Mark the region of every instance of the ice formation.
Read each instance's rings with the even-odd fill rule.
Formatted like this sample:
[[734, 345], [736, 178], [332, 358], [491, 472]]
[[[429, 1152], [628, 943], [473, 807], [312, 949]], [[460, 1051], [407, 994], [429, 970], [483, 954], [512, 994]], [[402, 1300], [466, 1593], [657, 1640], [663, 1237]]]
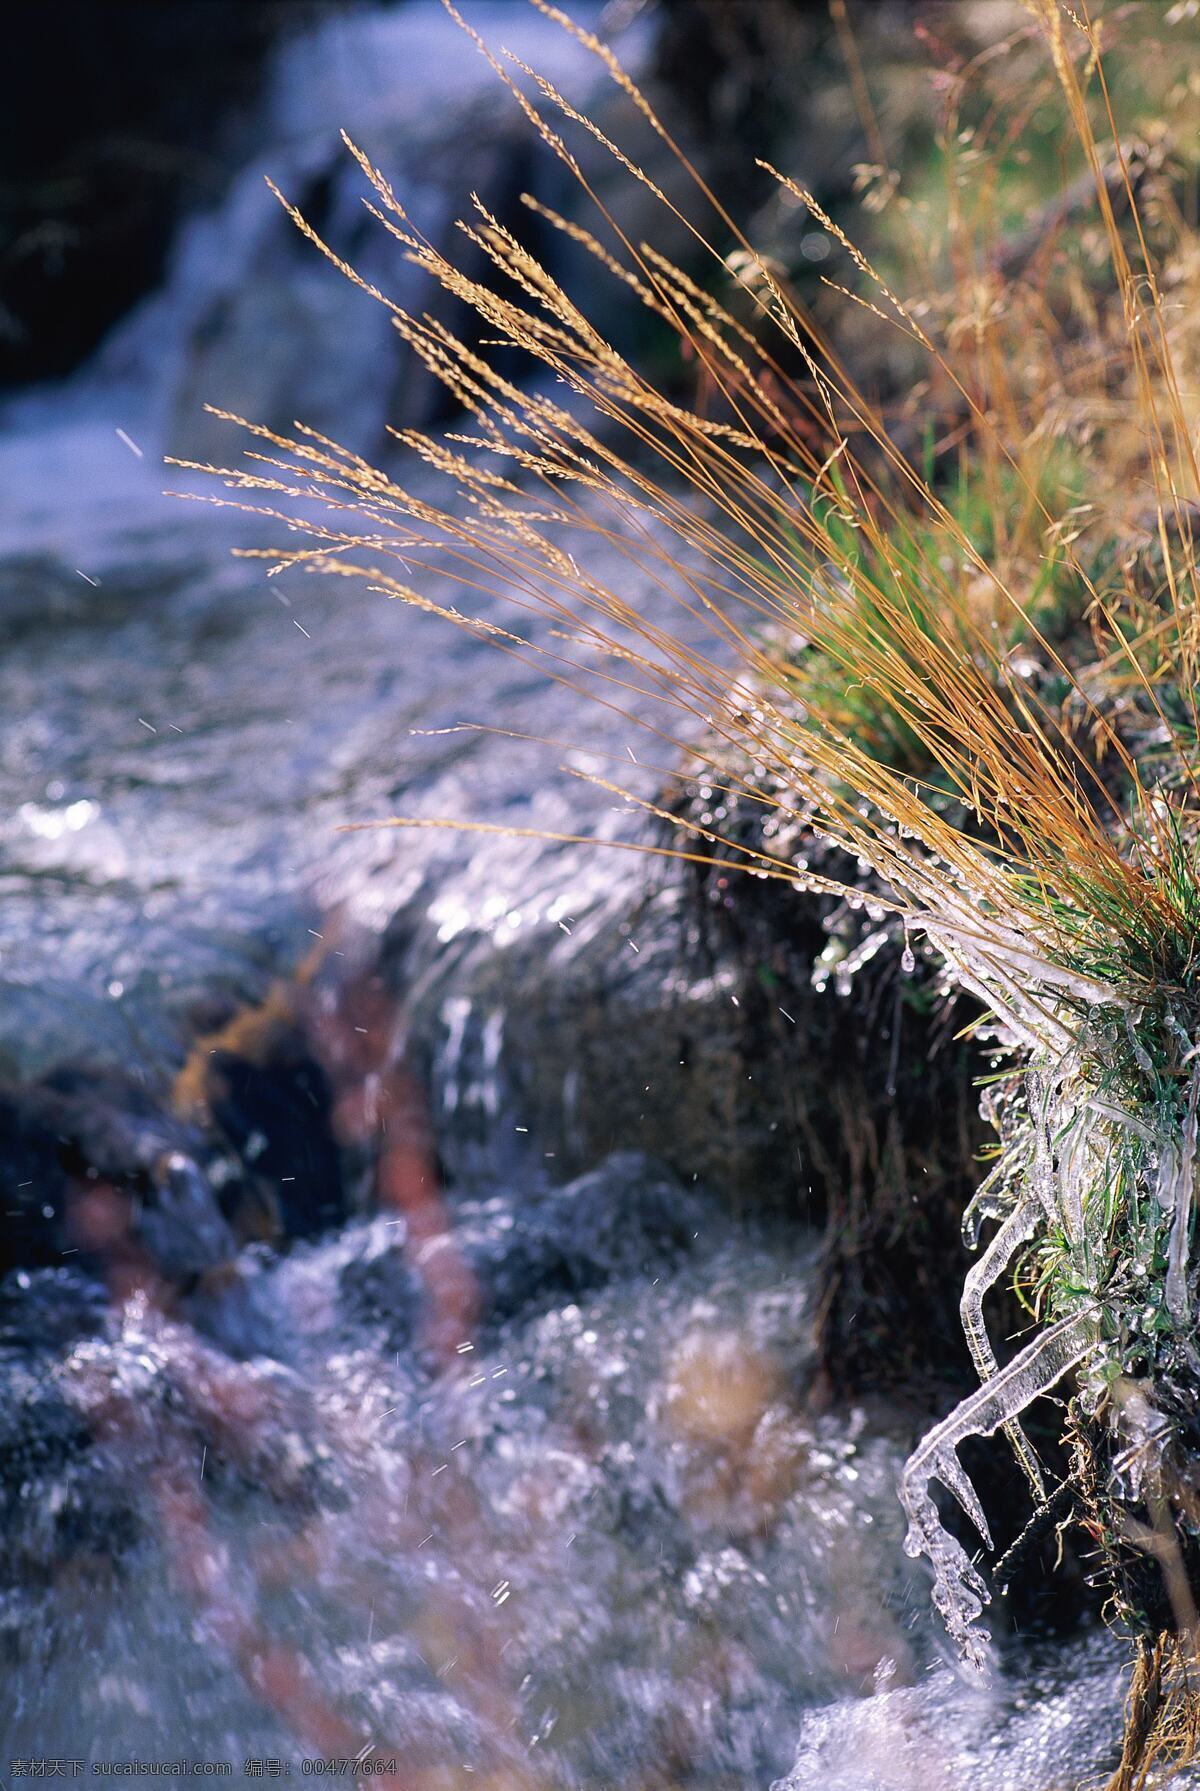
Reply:
[[997, 1430], [1016, 1423], [1020, 1413], [1082, 1362], [1098, 1339], [1097, 1308], [1092, 1303], [1044, 1330], [1006, 1366], [995, 1373], [924, 1437], [905, 1465], [899, 1492], [910, 1523], [904, 1546], [911, 1556], [926, 1554], [934, 1571], [934, 1602], [965, 1663], [982, 1673], [988, 1669], [988, 1635], [976, 1622], [990, 1597], [986, 1583], [960, 1542], [944, 1527], [929, 1489], [935, 1479], [955, 1495], [990, 1550], [992, 1541], [987, 1521], [974, 1489], [959, 1460], [956, 1449], [970, 1436], [990, 1436]]
[[[900, 1493], [909, 1522], [906, 1549], [932, 1564], [934, 1602], [966, 1665], [986, 1671], [988, 1635], [977, 1622], [991, 1594], [979, 1569], [942, 1521], [930, 1489], [935, 1480], [953, 1494], [990, 1550], [992, 1543], [986, 1517], [957, 1452], [967, 1438], [1004, 1432], [1039, 1504], [1046, 1497], [1040, 1467], [1019, 1420], [1028, 1407], [1073, 1372], [1103, 1362], [1098, 1246], [1106, 1230], [1104, 1196], [1124, 1171], [1140, 1189], [1156, 1171], [1158, 1215], [1169, 1220], [1167, 1307], [1177, 1325], [1188, 1306], [1187, 1247], [1192, 1206], [1200, 1064], [1193, 1075], [1182, 1135], [1148, 1125], [1115, 1100], [1099, 1099], [1085, 1065], [1106, 1030], [1137, 1038], [1127, 1005], [1105, 985], [1053, 963], [1039, 940], [1016, 933], [965, 883], [937, 891], [938, 911], [922, 920], [927, 934], [947, 960], [954, 980], [983, 998], [1026, 1066], [1010, 1082], [1008, 1094], [990, 1097], [1001, 1135], [1001, 1154], [964, 1216], [964, 1240], [974, 1249], [985, 1221], [998, 1226], [966, 1277], [960, 1306], [963, 1328], [982, 1385], [924, 1437], [903, 1470]], [[1016, 1254], [1040, 1235], [1054, 1237], [1062, 1256], [1050, 1313], [1053, 1318], [1004, 1368], [999, 1365], [983, 1317], [984, 1296], [1006, 1275]]]

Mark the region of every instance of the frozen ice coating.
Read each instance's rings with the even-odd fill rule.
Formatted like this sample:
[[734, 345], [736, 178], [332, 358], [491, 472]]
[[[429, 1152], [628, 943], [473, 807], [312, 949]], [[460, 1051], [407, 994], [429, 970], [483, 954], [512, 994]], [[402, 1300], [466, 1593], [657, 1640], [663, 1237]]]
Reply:
[[1188, 1247], [1193, 1211], [1197, 1138], [1197, 1106], [1200, 1099], [1200, 1063], [1196, 1063], [1190, 1079], [1180, 1145], [1177, 1153], [1171, 1151], [1170, 1193], [1162, 1201], [1165, 1210], [1171, 1213], [1165, 1297], [1167, 1308], [1176, 1324], [1182, 1328], [1188, 1321], [1190, 1306], [1188, 1275]]
[[[955, 1495], [990, 1548], [986, 1519], [955, 1451], [967, 1436], [1003, 1429], [1037, 1497], [1041, 1497], [1041, 1474], [1018, 1418], [1032, 1402], [1074, 1371], [1118, 1375], [1124, 1366], [1104, 1332], [1099, 1279], [1106, 1220], [1104, 1193], [1120, 1169], [1128, 1175], [1126, 1186], [1153, 1200], [1167, 1225], [1164, 1303], [1176, 1328], [1185, 1328], [1189, 1309], [1188, 1241], [1191, 1222], [1200, 1071], [1193, 1069], [1182, 1109], [1164, 1102], [1157, 1127], [1094, 1094], [1096, 1047], [1090, 1038], [1118, 1013], [1139, 1070], [1151, 1064], [1128, 1009], [1101, 999], [1092, 979], [1070, 976], [993, 919], [982, 903], [972, 924], [931, 917], [929, 931], [959, 953], [962, 973], [1031, 1052], [1017, 1113], [1000, 1124], [1006, 1149], [963, 1222], [966, 1240], [976, 1246], [985, 1220], [1001, 1222], [965, 1280], [962, 1323], [983, 1386], [926, 1436], [905, 1467], [901, 1493], [911, 1521], [905, 1547], [928, 1556], [934, 1570], [934, 1599], [964, 1660], [979, 1671], [987, 1667], [986, 1637], [976, 1624], [989, 1595], [980, 1572], [941, 1521], [927, 1487], [936, 1479]], [[983, 1318], [983, 1297], [1004, 1273], [1017, 1250], [1047, 1224], [1060, 1235], [1078, 1308], [1058, 1318], [999, 1371]], [[1145, 1431], [1139, 1473], [1151, 1473], [1150, 1457], [1166, 1430], [1161, 1426]]]

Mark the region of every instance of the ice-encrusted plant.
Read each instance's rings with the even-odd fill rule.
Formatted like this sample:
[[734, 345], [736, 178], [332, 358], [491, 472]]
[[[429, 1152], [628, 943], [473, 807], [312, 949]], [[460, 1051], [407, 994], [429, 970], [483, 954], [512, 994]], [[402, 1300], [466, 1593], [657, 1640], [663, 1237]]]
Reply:
[[[1021, 45], [1040, 37], [1094, 185], [1111, 259], [1108, 284], [1127, 370], [1122, 399], [1140, 431], [1139, 463], [1165, 565], [1161, 600], [1148, 620], [1097, 584], [1079, 546], [1080, 508], [1047, 507], [1040, 446], [1077, 408], [1077, 369], [1049, 298], [970, 244], [944, 304], [907, 304], [804, 189], [778, 174], [781, 190], [839, 245], [865, 305], [934, 368], [982, 491], [1015, 490], [1032, 524], [1033, 562], [1065, 565], [1100, 656], [1087, 670], [1040, 621], [1020, 561], [985, 555], [940, 494], [936, 470], [908, 459], [808, 308], [741, 233], [606, 46], [540, 0], [532, 1], [591, 51], [659, 148], [691, 177], [709, 223], [696, 229], [652, 169], [639, 168], [545, 78], [475, 39], [545, 145], [574, 175], [595, 215], [587, 224], [527, 205], [591, 256], [595, 279], [614, 279], [665, 340], [679, 342], [711, 401], [703, 412], [662, 391], [592, 325], [580, 301], [479, 202], [461, 228], [487, 275], [470, 276], [410, 218], [383, 171], [353, 145], [379, 227], [475, 320], [470, 332], [407, 310], [358, 275], [291, 206], [294, 222], [343, 272], [384, 304], [407, 347], [449, 390], [462, 421], [443, 436], [398, 429], [395, 463], [381, 468], [311, 430], [283, 434], [252, 423], [249, 457], [212, 473], [232, 489], [223, 502], [279, 518], [294, 544], [258, 553], [279, 568], [364, 578], [383, 595], [423, 609], [574, 686], [660, 740], [666, 774], [684, 752], [766, 817], [757, 845], [643, 801], [684, 838], [632, 847], [722, 863], [862, 903], [862, 883], [812, 871], [795, 836], [831, 842], [871, 872], [872, 899], [926, 937], [994, 1018], [1012, 1055], [995, 1092], [1001, 1151], [967, 1218], [970, 1237], [997, 1226], [967, 1277], [961, 1312], [981, 1386], [916, 1449], [902, 1476], [911, 1550], [930, 1557], [938, 1606], [965, 1657], [982, 1665], [984, 1578], [940, 1518], [930, 1487], [940, 1481], [990, 1542], [985, 1514], [957, 1454], [967, 1437], [1004, 1431], [1039, 1499], [1042, 1473], [1020, 1421], [1034, 1400], [1066, 1382], [1098, 1416], [1123, 1422], [1108, 1391], [1120, 1376], [1152, 1382], [1161, 1351], [1187, 1349], [1196, 1282], [1191, 1248], [1200, 1056], [1200, 874], [1195, 853], [1197, 597], [1191, 504], [1200, 493], [1192, 432], [1173, 361], [1172, 336], [1115, 125], [1102, 154], [1091, 118], [1108, 107], [1098, 41], [1085, 15], [1037, 0]], [[580, 146], [615, 158], [697, 252], [689, 269], [626, 233], [598, 195]], [[1030, 1292], [1032, 1338], [1001, 1366], [984, 1325], [983, 1296], [1017, 1265]], [[906, 741], [906, 763], [844, 727], [845, 706], [821, 703], [840, 678]], [[543, 375], [517, 384], [492, 352], [497, 344], [524, 350]], [[797, 688], [795, 664], [819, 656], [822, 677]], [[504, 824], [460, 815], [444, 824], [485, 829]], [[945, 142], [963, 140], [948, 101]]]
[[[934, 1599], [965, 1659], [983, 1668], [986, 1637], [976, 1624], [989, 1590], [961, 1544], [943, 1526], [928, 1489], [935, 1478], [953, 1493], [990, 1549], [988, 1523], [956, 1453], [963, 1440], [1004, 1430], [1039, 1502], [1046, 1497], [1040, 1467], [1019, 1422], [1023, 1410], [1074, 1371], [1087, 1413], [1106, 1412], [1117, 1429], [1127, 1424], [1130, 1402], [1111, 1399], [1111, 1388], [1135, 1375], [1150, 1388], [1163, 1350], [1187, 1350], [1200, 1370], [1193, 1343], [1197, 1265], [1191, 1260], [1200, 1068], [1200, 990], [1192, 971], [1200, 912], [1197, 861], [1181, 837], [1176, 844], [1173, 879], [1147, 877], [1147, 890], [1162, 898], [1172, 880], [1181, 906], [1158, 915], [1157, 964], [1094, 972], [1089, 951], [1065, 952], [1061, 939], [1015, 935], [1007, 925], [994, 940], [980, 927], [964, 950], [961, 928], [929, 929], [963, 984], [975, 990], [1008, 1028], [1022, 1067], [1008, 1076], [996, 1115], [1003, 1139], [998, 1159], [965, 1215], [964, 1235], [975, 1248], [985, 1220], [999, 1223], [966, 1278], [961, 1305], [963, 1325], [982, 1386], [924, 1438], [904, 1468], [901, 1493], [910, 1524], [906, 1547], [929, 1556], [935, 1575]], [[983, 1320], [983, 1297], [1035, 1241], [1040, 1241], [1039, 1310], [1047, 1324], [1001, 1369]], [[1139, 1447], [1131, 1492], [1156, 1471], [1154, 1452], [1170, 1434], [1149, 1393], [1138, 1396]]]

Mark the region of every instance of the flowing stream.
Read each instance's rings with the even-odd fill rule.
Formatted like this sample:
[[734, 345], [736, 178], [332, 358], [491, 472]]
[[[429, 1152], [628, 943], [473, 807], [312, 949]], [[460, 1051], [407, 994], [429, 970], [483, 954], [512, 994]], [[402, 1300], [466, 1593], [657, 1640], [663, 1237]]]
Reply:
[[[343, 124], [389, 172], [421, 225], [442, 240], [472, 185], [503, 206], [524, 186], [559, 193], [486, 69], [431, 0], [328, 21], [279, 50], [260, 107], [254, 156], [216, 211], [182, 226], [165, 283], [69, 383], [13, 401], [1, 417], [3, 702], [0, 712], [0, 1048], [7, 1134], [0, 1292], [0, 1761], [228, 1760], [234, 1783], [320, 1757], [395, 1760], [394, 1784], [654, 1788], [1052, 1791], [1108, 1764], [1119, 1721], [1121, 1652], [1104, 1637], [1011, 1646], [991, 1689], [967, 1686], [947, 1668], [921, 1570], [905, 1558], [895, 1480], [920, 1416], [877, 1408], [823, 1411], [813, 1395], [814, 1242], [795, 1223], [739, 1218], [721, 1183], [720, 1063], [678, 1077], [680, 1015], [707, 1035], [731, 1023], [729, 968], [684, 969], [685, 892], [635, 854], [448, 833], [338, 832], [340, 824], [408, 812], [637, 840], [639, 816], [568, 772], [620, 761], [637, 784], [636, 737], [486, 647], [345, 582], [265, 576], [229, 548], [262, 537], [261, 525], [162, 495], [164, 452], [230, 459], [238, 443], [199, 408], [205, 399], [284, 426], [297, 416], [376, 454], [386, 419], [436, 420], [434, 392], [393, 344], [384, 316], [301, 244], [261, 180], [266, 170], [393, 291], [412, 277], [360, 219], [358, 178], [336, 139]], [[341, 1189], [291, 1108], [274, 1134], [246, 1080], [237, 1150], [206, 1146], [176, 1081], [195, 1039], [256, 1008], [308, 1053], [289, 1087], [316, 1089], [342, 1151]], [[588, 100], [596, 79], [577, 49], [530, 9], [470, 0], [470, 21]], [[229, 1187], [275, 1182], [276, 1236], [254, 1235]], [[691, 1130], [703, 1172], [680, 1180], [657, 1159]], [[478, 722], [580, 743], [558, 751], [462, 727]], [[647, 49], [645, 21], [618, 45], [635, 64]]]

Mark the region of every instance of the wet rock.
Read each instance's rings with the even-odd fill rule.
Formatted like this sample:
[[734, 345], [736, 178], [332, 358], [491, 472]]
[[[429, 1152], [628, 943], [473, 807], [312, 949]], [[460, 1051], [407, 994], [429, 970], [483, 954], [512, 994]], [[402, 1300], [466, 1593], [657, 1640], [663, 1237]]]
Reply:
[[52, 1115], [37, 1112], [38, 1102], [21, 1102], [11, 1092], [0, 1095], [0, 1133], [4, 1140], [3, 1180], [0, 1184], [0, 1264], [4, 1270], [60, 1261], [63, 1249], [68, 1247], [65, 1229], [65, 1207], [69, 1180], [62, 1161], [64, 1145], [69, 1148], [69, 1138], [52, 1123]]
[[193, 1159], [178, 1150], [167, 1153], [155, 1183], [155, 1198], [140, 1211], [139, 1231], [157, 1265], [173, 1278], [186, 1279], [231, 1259], [235, 1252], [235, 1237], [217, 1202], [212, 1186]]
[[[361, 1325], [382, 1340], [382, 1347], [391, 1352], [405, 1347], [412, 1341], [420, 1308], [420, 1277], [407, 1249], [403, 1228], [383, 1219], [355, 1231], [352, 1250], [337, 1276], [336, 1319], [352, 1335]], [[292, 1269], [291, 1284], [295, 1286], [296, 1269]]]
[[177, 1081], [174, 1100], [183, 1111], [213, 1127], [240, 1162], [243, 1174], [225, 1195], [224, 1208], [242, 1236], [310, 1237], [346, 1215], [347, 1203], [340, 1158], [332, 1124], [332, 1095], [329, 1081], [303, 1026], [289, 1009], [289, 992], [281, 989], [262, 1006], [237, 1013], [221, 1030], [199, 1037]]
[[331, 1240], [295, 1249], [285, 1263], [259, 1274], [258, 1311], [286, 1309], [289, 1324], [336, 1349], [365, 1329], [385, 1353], [407, 1348], [422, 1337], [422, 1317], [442, 1259], [453, 1257], [464, 1291], [463, 1330], [489, 1337], [514, 1318], [657, 1267], [666, 1273], [696, 1247], [697, 1239], [722, 1222], [719, 1207], [709, 1197], [684, 1188], [668, 1169], [634, 1153], [616, 1153], [596, 1170], [559, 1187], [474, 1198], [449, 1196], [444, 1207], [444, 1230], [419, 1243], [403, 1220], [376, 1219], [348, 1228]]
[[[53, 1582], [78, 1552], [109, 1561], [120, 1555], [141, 1529], [128, 1499], [99, 1468], [91, 1452], [93, 1437], [86, 1419], [66, 1395], [56, 1375], [46, 1373], [44, 1359], [0, 1349], [0, 1588], [18, 1585], [29, 1591]], [[10, 1626], [13, 1604], [0, 1596], [0, 1637]]]
[[525, 1309], [585, 1293], [618, 1278], [646, 1273], [653, 1264], [667, 1270], [691, 1249], [700, 1232], [717, 1216], [710, 1200], [686, 1189], [667, 1168], [633, 1152], [617, 1152], [595, 1170], [545, 1193], [461, 1203], [455, 1236], [475, 1278], [485, 1325], [501, 1325]]
[[[605, 893], [574, 897], [568, 870], [559, 903], [543, 897], [546, 917], [505, 938], [503, 921], [458, 935], [447, 950], [435, 943], [440, 907], [410, 931], [398, 927], [391, 973], [401, 985], [417, 982], [407, 1021], [411, 1058], [430, 1090], [432, 1120], [450, 1179], [469, 1187], [488, 1166], [542, 1180], [589, 1171], [616, 1147], [645, 1152], [666, 1164], [687, 1186], [695, 1177], [736, 1203], [796, 1210], [809, 1175], [798, 1159], [794, 1091], [811, 1057], [804, 1032], [755, 999], [758, 965], [727, 950], [713, 950], [699, 937], [695, 897], [678, 879], [658, 875], [651, 886], [612, 881]], [[602, 845], [592, 853], [600, 872], [606, 861]], [[513, 898], [512, 909], [528, 911], [532, 902]]]
[[182, 1280], [231, 1257], [235, 1239], [222, 1214], [215, 1189], [189, 1151], [201, 1145], [141, 1083], [108, 1072], [66, 1067], [30, 1086], [0, 1089], [0, 1275], [17, 1268], [64, 1264], [70, 1258], [99, 1275], [136, 1263], [171, 1280]]
[[307, 1236], [344, 1214], [344, 1198], [336, 1147], [329, 1131], [329, 1089], [322, 1070], [311, 1057], [301, 1054], [263, 1066], [229, 1052], [217, 1051], [211, 1063], [212, 1115], [248, 1169], [277, 1188], [284, 1236]]
[[[134, 1228], [134, 1202], [151, 1196], [153, 1164], [167, 1151], [172, 1129], [142, 1090], [121, 1084], [114, 1077], [71, 1068], [28, 1087], [0, 1090], [0, 1125], [5, 1140], [0, 1175], [4, 1220], [0, 1236], [0, 1269], [57, 1263], [66, 1255], [80, 1255], [95, 1264], [120, 1240], [129, 1240]], [[111, 1225], [98, 1226], [99, 1206], [107, 1202], [115, 1208]]]

